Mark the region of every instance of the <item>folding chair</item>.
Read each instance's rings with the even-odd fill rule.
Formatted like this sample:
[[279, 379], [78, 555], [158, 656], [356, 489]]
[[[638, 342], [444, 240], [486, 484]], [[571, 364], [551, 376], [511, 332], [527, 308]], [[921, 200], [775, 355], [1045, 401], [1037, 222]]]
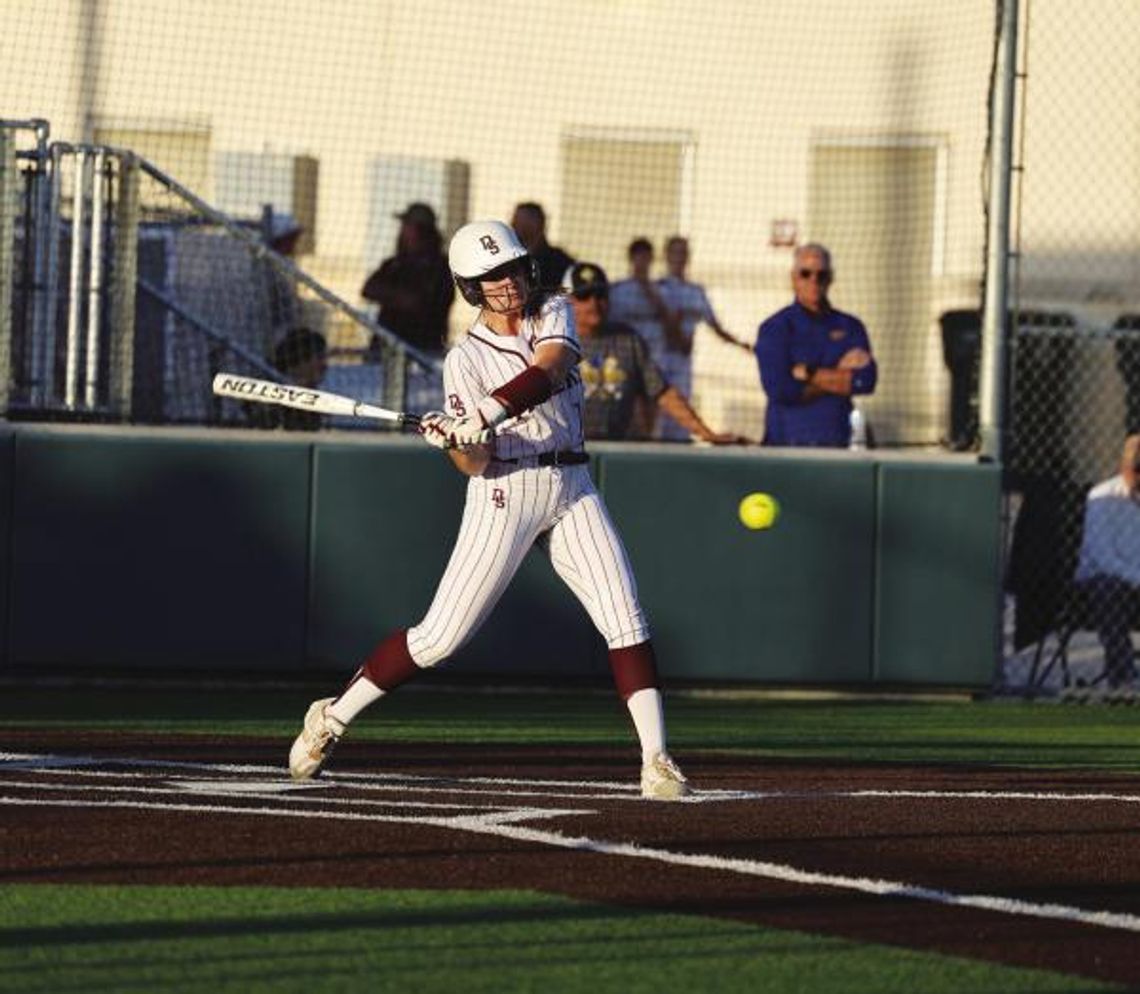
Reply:
[[[1078, 631], [1095, 631], [1097, 627], [1087, 587], [1074, 583], [1069, 586], [1053, 629], [1041, 638], [1035, 651], [1027, 685], [1030, 696], [1043, 687], [1051, 672], [1059, 667], [1061, 672], [1062, 692], [1071, 690], [1074, 686], [1069, 660], [1069, 653], [1072, 637]], [[1130, 629], [1140, 629], [1140, 598], [1134, 597], [1130, 609]], [[1083, 690], [1090, 690], [1107, 680], [1107, 659], [1095, 679], [1081, 685]], [[1045, 652], [1051, 634], [1056, 640], [1051, 651]], [[1132, 665], [1134, 678], [1136, 672], [1134, 651]]]
[[[1043, 634], [1036, 646], [1026, 687], [1031, 697], [1042, 688], [1054, 668], [1060, 668], [1063, 689], [1068, 690], [1073, 684], [1068, 655], [1070, 643], [1074, 633], [1085, 626], [1088, 608], [1080, 587], [1072, 583], [1066, 592], [1052, 629]], [[1051, 651], [1045, 652], [1051, 636], [1055, 637], [1055, 644]]]

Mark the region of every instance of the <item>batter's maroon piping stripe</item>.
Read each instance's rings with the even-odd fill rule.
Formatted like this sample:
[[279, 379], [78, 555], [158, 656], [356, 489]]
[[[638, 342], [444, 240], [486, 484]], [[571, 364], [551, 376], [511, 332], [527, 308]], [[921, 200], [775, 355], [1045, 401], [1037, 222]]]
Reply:
[[515, 349], [507, 348], [502, 347], [479, 336], [472, 331], [468, 331], [468, 337], [474, 339], [484, 345], [501, 354], [516, 357], [528, 367], [530, 364], [526, 357]]
[[[618, 627], [619, 611], [618, 602], [611, 584], [611, 578], [604, 564], [606, 559], [602, 551], [603, 545], [609, 553], [611, 563], [619, 558], [603, 525], [600, 538], [597, 529], [598, 506], [592, 501], [585, 508], [580, 523], [576, 518], [573, 524], [580, 549], [585, 553], [588, 544], [593, 550], [593, 555], [584, 555], [584, 563], [589, 578], [601, 597], [603, 611], [608, 617], [608, 626], [612, 631]], [[625, 612], [627, 616], [631, 614], [629, 602], [625, 601]]]
[[532, 344], [532, 348], [538, 345], [546, 342], [559, 341], [563, 343], [577, 354], [581, 356], [582, 352], [580, 344], [575, 340], [563, 335], [550, 335], [540, 338], [536, 338]]
[[[458, 591], [463, 589], [472, 571], [471, 561], [478, 565], [480, 552], [485, 550], [485, 542], [475, 540], [483, 532], [485, 519], [488, 512], [486, 503], [482, 500], [477, 504], [469, 499], [464, 511], [464, 519], [460, 529], [461, 535], [470, 537], [461, 542], [457, 540], [444, 575], [440, 582], [432, 607], [421, 626], [430, 618], [433, 623], [431, 629], [424, 630], [417, 642], [417, 650], [424, 641], [430, 646], [435, 646], [447, 640], [450, 627], [447, 622], [448, 616], [443, 606], [456, 603]], [[452, 612], [450, 618], [452, 622], [459, 620]], [[472, 519], [466, 520], [469, 512]]]

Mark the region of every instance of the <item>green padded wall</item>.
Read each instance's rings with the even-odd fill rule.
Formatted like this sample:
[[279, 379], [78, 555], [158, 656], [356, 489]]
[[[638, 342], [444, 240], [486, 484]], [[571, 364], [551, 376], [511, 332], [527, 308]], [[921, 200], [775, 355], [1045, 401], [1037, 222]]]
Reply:
[[[871, 675], [874, 539], [874, 464], [847, 458], [803, 458], [714, 450], [669, 454], [657, 450], [605, 454], [601, 462], [605, 497], [628, 549], [655, 636], [662, 673], [678, 678], [837, 683], [866, 681]], [[783, 506], [777, 525], [769, 530], [750, 531], [740, 524], [736, 509], [741, 498], [754, 490], [772, 493]]]
[[[209, 431], [173, 432], [8, 426], [0, 427], [0, 666], [327, 668], [349, 673], [382, 635], [422, 618], [457, 534], [466, 483], [444, 457], [412, 438], [345, 439]], [[976, 464], [750, 450], [672, 449], [664, 446], [598, 445], [594, 473], [626, 544], [654, 630], [663, 676], [680, 680], [812, 684], [892, 683], [986, 685], [991, 679], [999, 625], [1000, 471]], [[538, 551], [532, 553], [487, 624], [447, 667], [454, 672], [560, 680], [607, 674], [604, 644], [577, 603]], [[748, 531], [736, 518], [739, 499], [756, 490], [772, 492], [782, 504], [782, 516], [770, 531]]]
[[8, 642], [10, 583], [11, 503], [14, 486], [13, 466], [14, 434], [4, 425], [0, 424], [0, 668], [6, 664], [8, 657]]
[[999, 566], [1001, 474], [996, 466], [884, 463], [879, 466], [877, 641], [875, 678], [880, 681], [986, 686], [993, 679], [1000, 604], [1000, 571]]
[[219, 433], [217, 441], [158, 435], [21, 430], [16, 439], [10, 665], [42, 667], [52, 665], [159, 668], [180, 666], [299, 667], [304, 653], [310, 453], [304, 442], [238, 441]]
[[[320, 442], [315, 449], [313, 539], [309, 657], [319, 665], [345, 670], [354, 669], [377, 641], [394, 629], [417, 623], [427, 610], [458, 533], [467, 481], [446, 458], [413, 438], [378, 445]], [[539, 552], [532, 552], [482, 630], [445, 666], [449, 671], [467, 673], [587, 674], [601, 666], [600, 643], [585, 614]]]

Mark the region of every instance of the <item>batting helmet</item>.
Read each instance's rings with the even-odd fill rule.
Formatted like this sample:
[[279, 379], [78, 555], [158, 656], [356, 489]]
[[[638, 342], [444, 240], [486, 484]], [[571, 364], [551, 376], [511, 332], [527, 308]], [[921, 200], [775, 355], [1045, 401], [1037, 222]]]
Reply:
[[511, 227], [501, 221], [480, 221], [470, 223], [459, 229], [451, 239], [448, 256], [450, 269], [458, 289], [466, 301], [475, 306], [481, 306], [485, 303], [480, 283], [484, 280], [492, 281], [501, 279], [520, 271], [532, 287], [537, 285], [537, 266]]

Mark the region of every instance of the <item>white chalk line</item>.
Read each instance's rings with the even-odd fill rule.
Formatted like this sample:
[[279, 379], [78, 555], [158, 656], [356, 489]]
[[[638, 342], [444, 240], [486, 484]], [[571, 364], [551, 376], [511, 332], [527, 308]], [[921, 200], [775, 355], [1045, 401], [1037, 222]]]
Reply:
[[[170, 781], [166, 785], [138, 786], [99, 784], [49, 783], [0, 779], [0, 787], [35, 792], [52, 792], [116, 794], [173, 795], [197, 794], [204, 797], [213, 796], [304, 804], [364, 808], [463, 811], [481, 810], [496, 816], [501, 814], [521, 818], [520, 812], [525, 812], [528, 820], [536, 811], [551, 817], [595, 814], [593, 810], [520, 807], [511, 805], [484, 803], [381, 800], [323, 796], [307, 796], [292, 791], [287, 798], [277, 791], [233, 790], [213, 782], [192, 782]], [[255, 812], [284, 810], [279, 808], [249, 808]], [[202, 805], [202, 810], [214, 810], [207, 805]]]
[[[278, 790], [302, 791], [344, 786], [361, 791], [487, 795], [480, 787], [496, 787], [495, 796], [552, 798], [563, 797], [584, 800], [620, 800], [624, 794], [641, 804], [638, 784], [625, 782], [491, 777], [444, 777], [405, 773], [363, 772], [324, 773], [319, 779], [299, 782], [289, 780], [281, 766], [95, 757], [0, 753], [0, 770], [27, 770], [54, 776], [114, 779], [153, 779], [155, 770], [176, 770], [189, 772], [274, 775], [280, 779]], [[1140, 793], [1028, 791], [1011, 790], [889, 789], [861, 789], [745, 790], [713, 789], [697, 791], [682, 803], [705, 803], [725, 801], [855, 799], [947, 799], [1140, 804]], [[511, 787], [549, 787], [557, 790], [515, 790]], [[109, 766], [125, 769], [98, 769]], [[232, 792], [242, 792], [238, 786]]]
[[[101, 757], [64, 757], [55, 755], [39, 757], [33, 754], [0, 753], [0, 770], [35, 771], [49, 776], [115, 779], [153, 779], [156, 770], [172, 770], [189, 772], [251, 774], [275, 774], [296, 790], [335, 786], [342, 786], [361, 791], [487, 796], [491, 787], [496, 797], [586, 800], [626, 800], [642, 803], [639, 783], [587, 780], [506, 778], [498, 777], [447, 777], [397, 773], [359, 773], [345, 772], [321, 775], [320, 779], [294, 783], [280, 766], [193, 763], [189, 762]], [[727, 790], [706, 790], [685, 799], [683, 803], [701, 804], [729, 800], [753, 799], [763, 796], [754, 792]], [[539, 786], [544, 789], [507, 789]], [[109, 770], [96, 767], [117, 767]]]
[[[505, 838], [509, 840], [585, 852], [650, 860], [670, 865], [733, 873], [811, 887], [840, 889], [882, 897], [907, 899], [1039, 919], [1061, 920], [1079, 924], [1140, 933], [1140, 916], [1052, 903], [1040, 903], [987, 894], [964, 894], [898, 881], [815, 872], [788, 865], [755, 860], [686, 853], [582, 837], [504, 823], [505, 818], [520, 815], [525, 809], [501, 815], [464, 815], [448, 817], [411, 816], [343, 811], [305, 811], [281, 808], [253, 808], [230, 805], [209, 805], [117, 800], [34, 799], [0, 796], [0, 805], [26, 805], [77, 808], [120, 808], [182, 812], [232, 814], [278, 818], [298, 818], [409, 824], [431, 826]], [[535, 809], [535, 816], [549, 816], [549, 809]]]

